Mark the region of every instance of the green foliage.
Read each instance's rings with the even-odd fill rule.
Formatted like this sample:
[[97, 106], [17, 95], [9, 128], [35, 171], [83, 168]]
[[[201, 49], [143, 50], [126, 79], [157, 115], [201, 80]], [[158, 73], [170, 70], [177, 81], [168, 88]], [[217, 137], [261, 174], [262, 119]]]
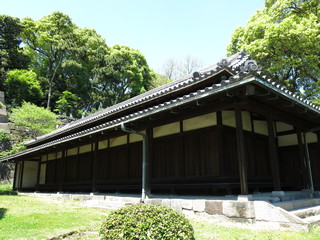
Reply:
[[192, 226], [182, 213], [176, 211], [168, 207], [158, 205], [136, 204], [134, 205], [126, 206], [111, 213], [102, 224], [100, 232], [102, 239], [168, 239], [194, 239], [194, 232]]
[[17, 192], [12, 189], [12, 185], [0, 185], [0, 195], [17, 195]]
[[167, 80], [169, 79], [165, 76], [160, 74], [155, 73], [155, 77], [152, 79], [151, 83], [151, 87], [154, 88], [161, 86], [172, 81], [173, 80]]
[[0, 129], [0, 142], [6, 142], [10, 141], [10, 135], [7, 133], [2, 129]]
[[15, 145], [11, 146], [11, 148], [7, 150], [1, 151], [0, 154], [0, 158], [1, 158], [17, 153], [26, 149], [26, 147], [21, 143], [16, 143]]
[[23, 101], [35, 103], [35, 104], [40, 103], [43, 96], [43, 92], [42, 91], [38, 80], [37, 79], [37, 75], [33, 71], [21, 70], [12, 70], [7, 73], [7, 77], [5, 81], [5, 85], [7, 90], [7, 93], [11, 102], [17, 105], [21, 105]]
[[76, 95], [68, 91], [64, 91], [57, 102], [56, 103], [56, 107], [57, 107], [55, 111], [56, 111], [61, 115], [69, 116], [71, 117], [80, 118], [81, 116], [81, 111], [79, 111], [78, 107], [77, 107], [80, 100], [80, 98]]
[[94, 70], [95, 74], [92, 85], [93, 93], [92, 92], [93, 100], [93, 108], [99, 109], [114, 105], [115, 104], [142, 93], [151, 88], [151, 82], [155, 75], [149, 67], [145, 58], [138, 50], [124, 46], [116, 45], [110, 48], [109, 54], [106, 55], [100, 65]]
[[5, 15], [0, 15], [0, 40], [1, 38], [0, 45], [0, 89], [3, 89], [3, 82], [5, 78], [7, 70], [18, 69], [27, 69], [29, 62], [29, 58], [24, 54], [20, 45], [21, 41], [20, 34], [22, 30], [22, 27], [18, 18], [13, 17]]
[[41, 135], [46, 134], [56, 129], [56, 126], [60, 123], [55, 119], [58, 119], [56, 115], [50, 111], [41, 107], [37, 107], [37, 106], [31, 103], [23, 102], [22, 107], [12, 108], [12, 112], [9, 116], [9, 118], [15, 127], [21, 127], [25, 129], [29, 133], [29, 137], [34, 138]]
[[236, 29], [232, 36], [230, 45], [228, 47], [228, 53], [232, 54], [244, 49], [262, 66], [265, 73], [294, 92], [303, 95], [311, 100], [319, 98], [320, 64], [320, 5], [319, 0], [266, 0], [266, 8], [253, 15], [246, 26], [242, 26]]

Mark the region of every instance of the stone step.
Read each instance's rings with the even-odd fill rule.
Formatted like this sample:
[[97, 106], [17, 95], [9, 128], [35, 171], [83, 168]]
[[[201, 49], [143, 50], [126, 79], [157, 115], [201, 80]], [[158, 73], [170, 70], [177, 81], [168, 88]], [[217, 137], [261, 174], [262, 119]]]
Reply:
[[317, 216], [311, 216], [304, 219], [304, 221], [308, 223], [309, 224], [313, 225], [318, 224], [320, 224], [320, 215], [315, 215]]
[[320, 215], [320, 207], [319, 205], [317, 206], [311, 207], [299, 209], [297, 210], [293, 210], [289, 212], [301, 218], [305, 218], [303, 219], [310, 217]]
[[312, 206], [320, 205], [320, 199], [313, 198], [309, 198], [307, 199], [303, 199], [288, 201], [283, 202], [279, 202], [272, 204], [275, 206], [280, 207], [288, 211], [295, 210], [295, 209], [297, 210], [303, 208], [314, 207]]
[[84, 202], [84, 206], [89, 207], [97, 208], [108, 209], [113, 210], [118, 209], [124, 206], [131, 204], [131, 203], [121, 201], [117, 201], [99, 200], [87, 200]]

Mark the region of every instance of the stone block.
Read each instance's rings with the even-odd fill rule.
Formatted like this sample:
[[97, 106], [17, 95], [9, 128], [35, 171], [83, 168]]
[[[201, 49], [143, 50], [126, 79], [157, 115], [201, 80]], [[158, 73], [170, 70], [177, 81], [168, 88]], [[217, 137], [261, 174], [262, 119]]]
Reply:
[[239, 201], [252, 201], [253, 200], [252, 195], [239, 195], [237, 199]]
[[181, 212], [182, 210], [182, 200], [180, 199], [172, 199], [171, 202], [171, 208], [173, 208], [173, 209]]
[[171, 207], [171, 200], [169, 199], [162, 199], [161, 205]]
[[205, 204], [205, 211], [207, 214], [214, 215], [221, 215], [223, 214], [222, 207], [222, 201], [206, 201]]
[[162, 201], [161, 199], [147, 199], [146, 198], [145, 203], [155, 205], [161, 205]]
[[291, 221], [283, 214], [283, 210], [281, 208], [275, 207], [272, 205], [262, 201], [255, 201], [254, 203], [255, 213], [255, 217], [257, 221], [276, 222], [278, 222], [287, 223]]
[[285, 195], [284, 191], [272, 191], [272, 196], [275, 197], [284, 196]]
[[224, 201], [222, 205], [223, 205], [223, 214], [228, 217], [233, 218], [239, 218], [250, 219], [255, 217], [254, 208], [253, 202], [249, 201], [248, 202], [232, 201]]
[[193, 206], [193, 200], [182, 200], [182, 209], [192, 210]]
[[199, 212], [204, 212], [205, 208], [205, 204], [206, 200], [193, 200], [193, 210]]

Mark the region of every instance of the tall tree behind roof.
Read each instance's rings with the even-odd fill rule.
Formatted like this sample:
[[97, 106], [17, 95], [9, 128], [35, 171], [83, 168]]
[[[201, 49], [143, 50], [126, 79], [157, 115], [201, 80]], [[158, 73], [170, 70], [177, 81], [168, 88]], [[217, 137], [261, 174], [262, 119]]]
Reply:
[[3, 82], [6, 76], [7, 71], [15, 69], [26, 69], [29, 63], [29, 59], [23, 52], [20, 46], [21, 40], [20, 34], [22, 30], [22, 27], [20, 23], [20, 19], [13, 17], [5, 15], [0, 15], [0, 90], [3, 90]]
[[320, 94], [319, 90], [320, 72], [320, 0], [266, 0], [264, 9], [255, 13], [248, 22], [246, 26], [241, 26], [236, 29], [232, 36], [230, 45], [228, 47], [228, 54], [232, 54], [244, 49], [260, 64], [268, 75], [278, 82], [283, 84], [292, 91], [303, 95], [309, 99], [316, 101]]

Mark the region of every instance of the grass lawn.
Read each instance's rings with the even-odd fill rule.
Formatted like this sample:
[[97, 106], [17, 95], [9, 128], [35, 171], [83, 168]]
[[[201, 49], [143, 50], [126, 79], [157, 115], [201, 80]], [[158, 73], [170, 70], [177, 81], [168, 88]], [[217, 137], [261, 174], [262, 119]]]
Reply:
[[80, 230], [87, 230], [92, 228], [97, 229], [100, 223], [107, 213], [107, 210], [84, 208], [80, 207], [80, 203], [75, 201], [48, 201], [44, 199], [27, 196], [1, 195], [5, 187], [1, 186], [0, 189], [0, 239], [46, 239], [73, 231]]
[[[49, 200], [27, 196], [22, 196], [12, 195], [16, 193], [10, 190], [10, 186], [0, 186], [0, 239], [47, 239], [74, 231], [80, 232], [86, 230], [95, 232], [99, 231], [100, 223], [107, 214], [108, 210], [85, 208], [81, 207], [81, 202], [75, 201], [59, 201]], [[191, 220], [195, 230], [195, 235], [197, 240], [217, 239], [226, 240], [251, 240], [255, 239], [272, 240], [292, 239], [301, 240], [315, 240], [320, 239], [320, 227], [314, 228], [310, 233], [286, 231], [259, 231], [247, 229], [242, 229], [234, 227], [225, 227], [216, 225], [207, 221]], [[77, 233], [64, 239], [99, 239], [97, 235], [84, 235]]]

